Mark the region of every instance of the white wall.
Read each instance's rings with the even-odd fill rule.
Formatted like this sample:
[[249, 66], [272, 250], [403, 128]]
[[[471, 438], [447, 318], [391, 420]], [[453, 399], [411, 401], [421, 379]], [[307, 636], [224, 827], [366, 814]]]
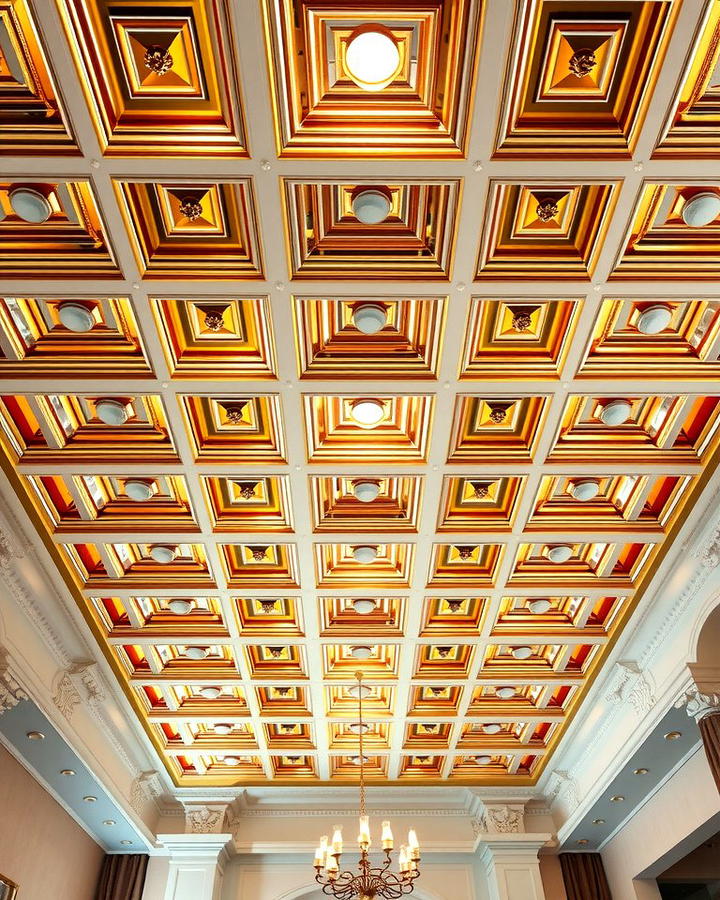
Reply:
[[720, 798], [702, 746], [665, 783], [602, 850], [602, 854], [613, 900], [650, 900], [660, 896], [653, 884], [632, 883], [634, 879], [641, 877], [653, 879], [659, 874], [720, 828]]

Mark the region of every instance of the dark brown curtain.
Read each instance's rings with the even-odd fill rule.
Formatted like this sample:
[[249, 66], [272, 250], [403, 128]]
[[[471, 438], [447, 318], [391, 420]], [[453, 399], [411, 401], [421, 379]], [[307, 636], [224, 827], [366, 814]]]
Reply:
[[604, 869], [601, 855], [597, 853], [568, 853], [559, 855], [564, 883], [567, 896], [567, 900], [612, 900]]
[[714, 713], [702, 718], [699, 723], [699, 727], [708, 761], [718, 789], [720, 792], [720, 714]]
[[104, 861], [99, 880], [96, 900], [141, 900], [149, 856], [141, 854], [119, 854], [115, 855], [106, 855]]

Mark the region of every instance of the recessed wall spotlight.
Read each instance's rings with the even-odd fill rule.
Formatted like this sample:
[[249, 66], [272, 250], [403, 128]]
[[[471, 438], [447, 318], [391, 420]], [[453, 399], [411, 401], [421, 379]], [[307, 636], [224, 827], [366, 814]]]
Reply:
[[373, 612], [377, 607], [377, 601], [370, 598], [357, 598], [352, 601], [352, 605], [355, 612], [361, 615], [367, 615]]
[[594, 825], [600, 825], [605, 824], [605, 820], [602, 818], [597, 818], [592, 821], [593, 826]]
[[354, 307], [352, 315], [353, 322], [356, 328], [363, 334], [370, 335], [380, 332], [386, 326], [388, 316], [386, 307], [378, 303], [361, 303]]
[[646, 768], [638, 768], [634, 770], [633, 774], [636, 775], [644, 775], [648, 774], [649, 770]]
[[513, 657], [517, 660], [524, 660], [529, 659], [532, 655], [532, 648], [527, 646], [519, 646], [512, 649], [511, 653]]
[[199, 693], [203, 698], [208, 699], [215, 699], [219, 697], [222, 693], [222, 689], [216, 686], [204, 686], [199, 689]]
[[714, 192], [701, 192], [690, 198], [684, 205], [682, 211], [682, 216], [683, 220], [688, 227], [699, 228], [704, 227], [712, 223], [720, 214], [720, 195]]
[[547, 612], [551, 609], [552, 605], [550, 601], [544, 598], [539, 598], [529, 602], [528, 607], [533, 614], [543, 614]]
[[121, 845], [126, 846], [131, 846], [133, 843], [133, 841], [125, 839], [126, 840], [121, 840]]
[[366, 545], [353, 547], [352, 554], [355, 561], [361, 564], [371, 564], [377, 559], [378, 553], [377, 547], [373, 546], [367, 546]]
[[130, 414], [128, 404], [120, 400], [112, 398], [103, 398], [96, 401], [95, 406], [95, 411], [100, 421], [109, 426], [118, 426], [124, 424], [128, 421]]
[[84, 802], [89, 803], [93, 803], [97, 802], [97, 797], [91, 795], [87, 795], [82, 798]]
[[51, 186], [41, 185], [12, 185], [8, 191], [8, 195], [11, 207], [18, 217], [29, 224], [42, 224], [48, 220], [52, 213], [52, 206], [48, 198], [52, 190]]
[[353, 483], [353, 494], [358, 501], [365, 503], [373, 502], [380, 495], [380, 486], [379, 482], [371, 480], [358, 480]]
[[556, 545], [552, 546], [546, 546], [543, 552], [547, 559], [556, 564], [561, 564], [566, 562], [573, 556], [573, 548], [568, 545]]
[[125, 493], [128, 498], [136, 502], [145, 502], [151, 499], [157, 491], [157, 486], [154, 481], [135, 479], [127, 479], [124, 484]]
[[107, 819], [103, 821], [103, 825], [110, 827], [116, 825], [116, 821], [111, 819]]
[[622, 795], [617, 795], [610, 797], [610, 802], [615, 803], [619, 803], [624, 801], [625, 797]]
[[192, 610], [194, 605], [192, 600], [181, 598], [176, 598], [168, 601], [167, 606], [168, 610], [177, 615], [188, 615]]
[[376, 188], [365, 188], [356, 193], [352, 199], [352, 211], [358, 221], [365, 225], [378, 225], [386, 220], [392, 208], [392, 201], [389, 192]]
[[580, 846], [584, 846], [588, 844], [590, 842], [586, 839], [580, 839], [575, 843]]
[[637, 318], [637, 328], [641, 333], [649, 335], [659, 334], [667, 328], [672, 319], [672, 310], [669, 306], [662, 304], [654, 304], [644, 309]]
[[615, 399], [603, 404], [599, 414], [602, 423], [609, 427], [616, 427], [626, 423], [630, 417], [632, 410], [632, 405], [627, 399]]
[[350, 648], [350, 654], [355, 659], [362, 660], [366, 660], [370, 658], [373, 652], [372, 647], [364, 645], [358, 645]]
[[58, 319], [62, 325], [70, 331], [78, 333], [85, 333], [91, 331], [96, 322], [92, 312], [87, 306], [81, 303], [72, 301], [68, 301], [60, 304], [57, 308]]
[[26, 736], [29, 740], [34, 741], [40, 741], [45, 739], [45, 734], [36, 730], [27, 732]]
[[373, 23], [360, 26], [351, 34], [345, 48], [344, 66], [349, 75], [358, 86], [369, 92], [380, 91], [389, 85], [398, 74], [402, 64], [400, 49], [391, 32], [379, 24]]
[[355, 422], [359, 425], [370, 428], [374, 427], [381, 422], [385, 415], [385, 405], [382, 401], [371, 398], [357, 400], [353, 403], [351, 409], [351, 415]]
[[682, 732], [676, 731], [671, 731], [664, 735], [665, 740], [672, 741], [677, 740], [682, 736]]
[[151, 545], [149, 552], [150, 557], [156, 562], [165, 565], [172, 563], [178, 555], [178, 548], [173, 545]]
[[571, 483], [569, 487], [569, 492], [574, 499], [580, 502], [587, 502], [595, 498], [599, 493], [600, 489], [600, 485], [598, 481], [593, 479], [582, 479]]
[[76, 775], [76, 771], [72, 769], [64, 769], [60, 771], [60, 774], [67, 777], [71, 777]]

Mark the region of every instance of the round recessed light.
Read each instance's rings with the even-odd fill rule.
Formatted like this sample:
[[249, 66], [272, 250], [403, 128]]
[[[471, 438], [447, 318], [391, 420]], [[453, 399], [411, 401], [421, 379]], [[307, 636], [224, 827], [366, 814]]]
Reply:
[[380, 304], [372, 303], [363, 303], [356, 306], [353, 311], [352, 317], [355, 327], [364, 334], [369, 335], [375, 334], [381, 331], [387, 323], [387, 311], [386, 307]]
[[689, 199], [684, 205], [682, 211], [682, 216], [684, 223], [690, 227], [697, 228], [704, 227], [712, 223], [720, 214], [720, 195], [714, 192], [702, 192]]
[[649, 770], [646, 768], [638, 768], [634, 770], [633, 774], [636, 775], [644, 775], [648, 774]]
[[60, 771], [60, 774], [67, 777], [71, 777], [76, 775], [76, 771], [72, 769], [64, 769]]
[[588, 844], [590, 842], [586, 839], [578, 839], [576, 843], [580, 846], [584, 846]]
[[569, 488], [569, 492], [574, 499], [580, 502], [586, 502], [596, 498], [600, 490], [600, 486], [599, 482], [593, 479], [584, 479], [572, 482]]
[[39, 731], [29, 731], [26, 736], [29, 740], [36, 741], [40, 741], [45, 739], [45, 734]]
[[622, 795], [615, 795], [610, 797], [610, 802], [615, 803], [623, 802], [626, 798]]
[[111, 819], [107, 819], [103, 821], [103, 825], [110, 827], [116, 825], [116, 821]]
[[377, 603], [374, 599], [368, 598], [357, 598], [352, 601], [352, 605], [356, 613], [363, 615], [367, 615], [373, 612], [377, 607]]
[[676, 731], [671, 731], [664, 735], [664, 738], [669, 741], [678, 740], [682, 736], [682, 732]]
[[573, 556], [573, 550], [571, 546], [567, 545], [556, 545], [545, 548], [545, 556], [553, 563], [559, 564], [567, 562]]
[[168, 564], [174, 561], [177, 555], [177, 547], [169, 545], [152, 545], [150, 548], [149, 554], [154, 561], [164, 565]]
[[348, 725], [349, 730], [355, 734], [366, 734], [370, 730], [370, 726], [366, 723], [352, 723]]
[[480, 755], [474, 757], [475, 763], [482, 766], [490, 765], [492, 759], [489, 755]]
[[95, 404], [95, 410], [98, 417], [104, 424], [112, 426], [118, 426], [124, 424], [128, 421], [129, 415], [127, 404], [119, 400], [108, 398], [98, 400]]
[[73, 332], [79, 333], [88, 332], [92, 329], [95, 324], [95, 320], [92, 313], [88, 307], [83, 304], [75, 302], [66, 302], [59, 304], [57, 309], [59, 321], [64, 327]]
[[366, 545], [353, 547], [352, 554], [355, 561], [361, 564], [371, 564], [377, 559], [378, 553], [377, 548], [373, 546], [367, 546]]
[[385, 416], [385, 405], [382, 401], [375, 399], [369, 398], [355, 401], [352, 405], [351, 411], [351, 415], [355, 422], [359, 425], [370, 428], [375, 426], [380, 423]]
[[193, 660], [201, 660], [207, 658], [209, 652], [207, 648], [198, 646], [190, 646], [185, 648], [184, 656], [188, 659]]
[[619, 426], [627, 422], [632, 412], [632, 405], [628, 400], [622, 399], [614, 399], [604, 404], [601, 409], [599, 416], [601, 420], [606, 426], [611, 427]]
[[594, 825], [600, 825], [605, 824], [605, 820], [601, 818], [597, 818], [592, 821], [593, 826]]
[[350, 648], [350, 654], [355, 659], [362, 660], [366, 660], [371, 657], [373, 652], [372, 647], [364, 645], [357, 645]]
[[361, 696], [364, 698], [368, 697], [372, 693], [372, 689], [368, 685], [362, 684], [355, 684], [348, 688], [348, 694], [353, 697], [358, 698]]
[[518, 660], [524, 660], [529, 659], [532, 655], [532, 648], [527, 646], [520, 646], [512, 649], [511, 653], [514, 658]]
[[41, 224], [47, 221], [52, 213], [52, 207], [47, 197], [43, 191], [35, 187], [27, 186], [19, 186], [9, 190], [9, 198], [12, 209], [19, 218], [30, 224]]
[[193, 610], [193, 601], [186, 599], [176, 598], [168, 601], [167, 606], [169, 611], [176, 615], [187, 615]]
[[97, 797], [91, 795], [87, 795], [82, 798], [84, 802], [89, 803], [93, 803], [97, 801]]
[[528, 607], [533, 614], [543, 614], [547, 612], [551, 609], [552, 605], [550, 601], [544, 598], [538, 598], [540, 599], [533, 600], [528, 603]]
[[502, 726], [497, 723], [489, 723], [487, 724], [483, 724], [482, 727], [484, 732], [491, 735], [500, 733], [502, 730]]
[[353, 756], [349, 757], [352, 764], [359, 766], [362, 760], [362, 764], [366, 764], [370, 761], [368, 756], [363, 754], [362, 759], [360, 755]]
[[359, 87], [369, 92], [382, 90], [391, 83], [398, 73], [401, 65], [401, 56], [399, 47], [388, 30], [377, 25], [365, 25], [355, 30], [347, 42], [344, 62], [347, 72]]
[[516, 695], [516, 688], [511, 686], [502, 686], [495, 689], [495, 694], [501, 699], [505, 700], [514, 698]]
[[359, 192], [353, 197], [352, 204], [353, 214], [360, 223], [366, 225], [378, 225], [385, 221], [391, 210], [392, 205], [390, 197], [381, 190], [367, 189]]
[[154, 482], [140, 479], [130, 479], [125, 481], [124, 488], [126, 496], [130, 499], [136, 502], [144, 502], [150, 500], [154, 495], [156, 491], [156, 486]]
[[216, 723], [213, 727], [215, 733], [219, 735], [228, 735], [232, 732], [233, 728], [232, 724], [226, 723]]
[[354, 482], [353, 487], [353, 492], [356, 499], [364, 503], [369, 503], [374, 501], [379, 496], [380, 490], [380, 484], [376, 481], [362, 480]]
[[133, 841], [125, 839], [120, 842], [122, 846], [131, 846], [133, 843]]
[[204, 686], [199, 689], [199, 693], [203, 698], [208, 699], [215, 699], [219, 697], [222, 693], [222, 689], [218, 687], [214, 686]]
[[666, 305], [662, 304], [655, 304], [644, 309], [637, 318], [637, 330], [644, 334], [651, 335], [658, 334], [665, 330], [671, 322], [672, 316], [672, 309]]
[[233, 756], [226, 756], [221, 760], [224, 764], [230, 767], [235, 767], [239, 766], [241, 762], [240, 758]]

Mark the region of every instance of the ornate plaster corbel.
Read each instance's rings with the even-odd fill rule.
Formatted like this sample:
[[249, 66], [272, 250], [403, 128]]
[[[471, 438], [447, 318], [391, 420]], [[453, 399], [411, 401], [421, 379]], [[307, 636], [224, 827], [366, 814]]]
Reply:
[[702, 565], [710, 569], [717, 568], [720, 563], [720, 528], [716, 528], [709, 539], [694, 555], [701, 560]]
[[28, 695], [15, 678], [12, 671], [9, 653], [6, 648], [0, 645], [0, 715], [16, 706], [20, 701], [29, 699]]
[[630, 702], [638, 718], [642, 718], [655, 704], [655, 691], [654, 680], [649, 672], [645, 671], [636, 660], [624, 660], [616, 662], [616, 680], [613, 688], [606, 696], [607, 701], [613, 703]]
[[524, 804], [485, 804], [486, 822], [486, 833], [493, 834], [523, 833], [525, 831], [524, 824]]
[[144, 806], [146, 802], [156, 802], [158, 797], [162, 794], [162, 785], [159, 778], [159, 773], [155, 770], [149, 770], [140, 773], [132, 782], [130, 787], [129, 802], [133, 809], [141, 816]]
[[191, 833], [222, 833], [227, 805], [223, 804], [186, 805], [185, 809], [186, 821], [186, 830]]
[[578, 808], [580, 804], [580, 792], [577, 780], [564, 770], [553, 770], [548, 785], [547, 795], [551, 806], [556, 801], [564, 802], [569, 808], [571, 812]]

